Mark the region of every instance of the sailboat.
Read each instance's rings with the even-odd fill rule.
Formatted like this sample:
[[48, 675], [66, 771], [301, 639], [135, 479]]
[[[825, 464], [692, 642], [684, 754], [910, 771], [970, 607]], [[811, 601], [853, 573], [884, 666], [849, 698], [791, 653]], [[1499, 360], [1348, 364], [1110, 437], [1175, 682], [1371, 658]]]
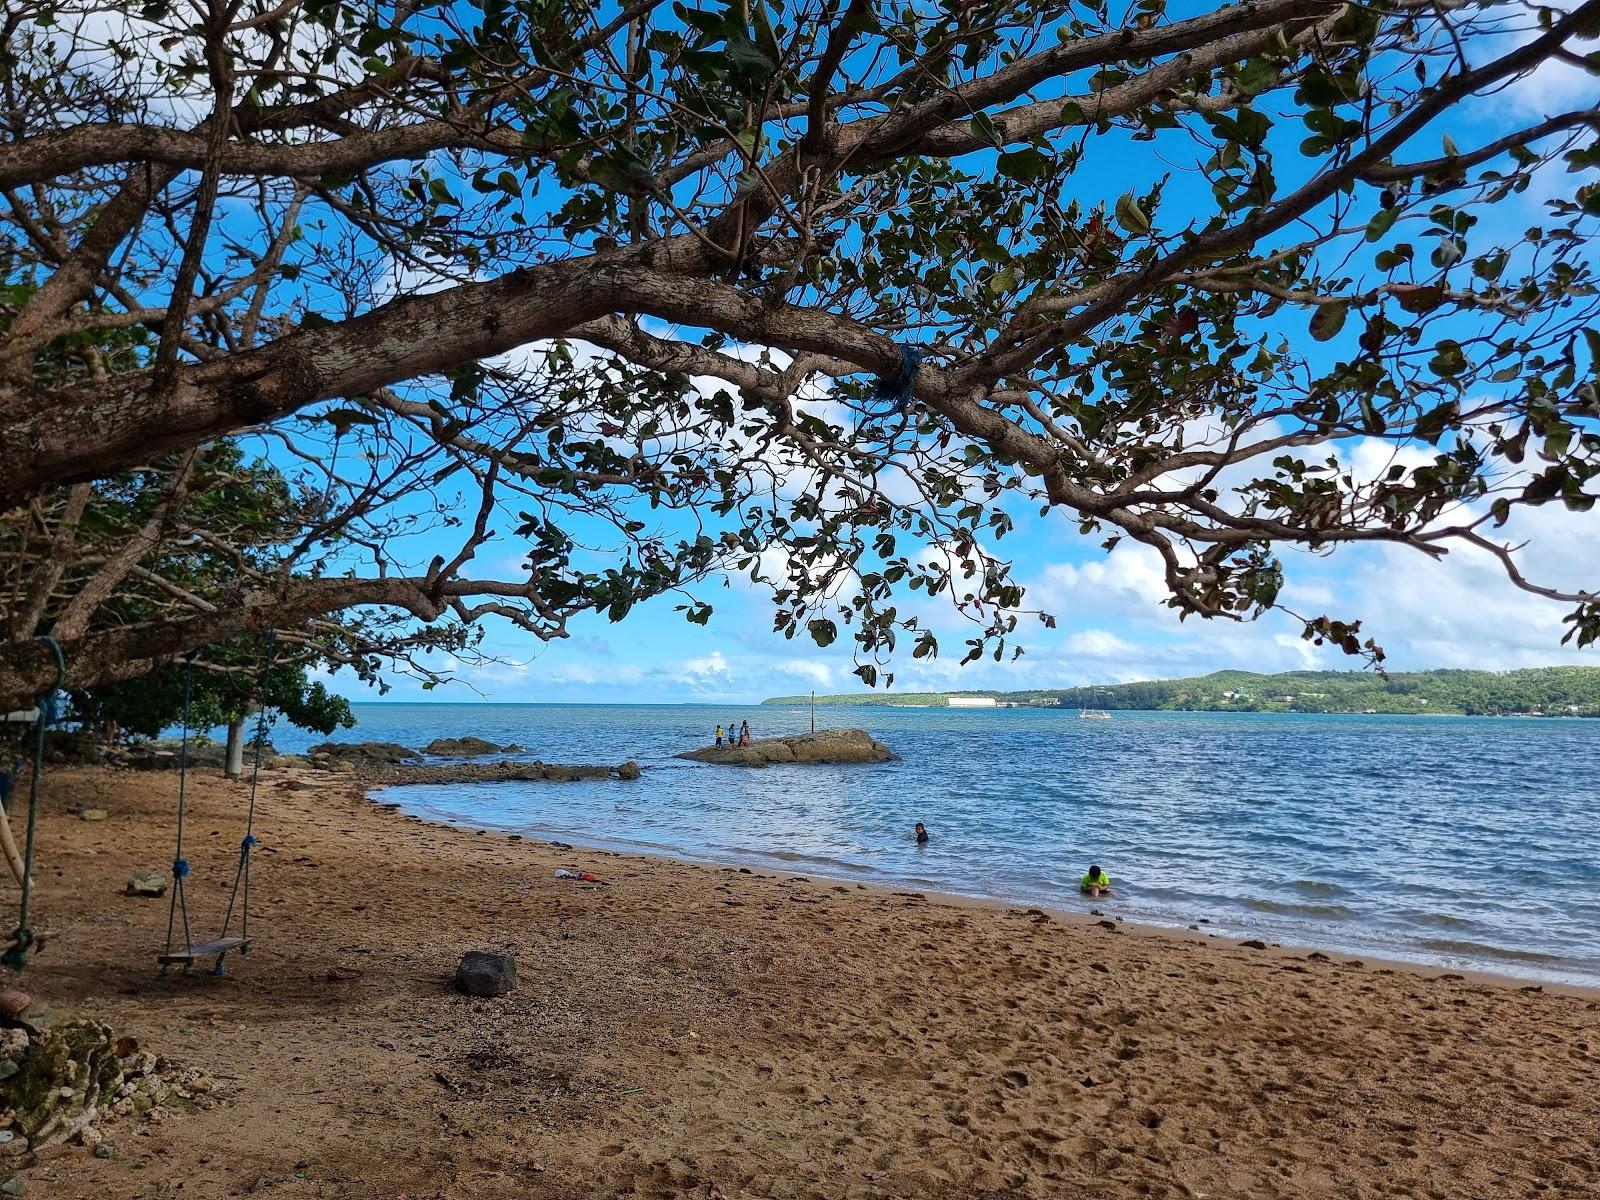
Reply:
[[[1110, 712], [1098, 708], [1086, 708], [1082, 706], [1080, 697], [1080, 707], [1077, 719], [1102, 720], [1110, 720]], [[1095, 686], [1092, 699], [1098, 696], [1098, 686]]]

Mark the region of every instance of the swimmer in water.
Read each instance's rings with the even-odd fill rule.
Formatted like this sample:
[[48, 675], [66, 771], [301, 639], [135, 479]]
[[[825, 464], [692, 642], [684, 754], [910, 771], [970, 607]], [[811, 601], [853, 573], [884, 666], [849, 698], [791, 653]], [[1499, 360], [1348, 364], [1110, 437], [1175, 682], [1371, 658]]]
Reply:
[[921, 822], [917, 822], [915, 826], [915, 838], [918, 845], [925, 845], [929, 840], [929, 835], [925, 825]]
[[1111, 880], [1098, 865], [1091, 865], [1087, 873], [1080, 879], [1080, 890], [1082, 894], [1097, 898], [1103, 895], [1111, 895]]

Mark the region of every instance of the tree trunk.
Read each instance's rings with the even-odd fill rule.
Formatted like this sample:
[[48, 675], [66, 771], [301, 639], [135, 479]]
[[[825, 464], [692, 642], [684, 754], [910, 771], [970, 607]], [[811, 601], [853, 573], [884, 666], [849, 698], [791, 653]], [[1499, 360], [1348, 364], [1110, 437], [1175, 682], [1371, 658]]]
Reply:
[[231, 720], [228, 727], [224, 770], [226, 778], [236, 780], [242, 778], [244, 761], [244, 734], [248, 716], [242, 713]]

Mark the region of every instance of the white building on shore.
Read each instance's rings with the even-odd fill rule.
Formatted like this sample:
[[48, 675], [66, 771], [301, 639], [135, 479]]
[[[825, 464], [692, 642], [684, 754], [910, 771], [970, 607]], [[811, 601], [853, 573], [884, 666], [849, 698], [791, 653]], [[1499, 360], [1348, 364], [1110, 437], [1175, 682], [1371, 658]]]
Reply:
[[994, 697], [984, 696], [948, 695], [947, 700], [948, 707], [979, 708], [998, 707], [998, 702]]

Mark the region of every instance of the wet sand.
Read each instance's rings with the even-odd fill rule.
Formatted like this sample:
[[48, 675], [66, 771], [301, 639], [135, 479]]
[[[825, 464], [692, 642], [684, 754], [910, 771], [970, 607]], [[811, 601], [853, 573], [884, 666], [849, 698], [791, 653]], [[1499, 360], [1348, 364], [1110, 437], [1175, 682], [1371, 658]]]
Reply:
[[[172, 775], [51, 767], [41, 828], [38, 925], [55, 935], [23, 983], [46, 1003], [99, 1016], [158, 1052], [213, 1073], [232, 1089], [232, 1103], [151, 1126], [110, 1126], [118, 1157], [102, 1161], [76, 1148], [22, 1172], [34, 1197], [424, 1197], [1029, 1198], [1560, 1197], [1600, 1196], [1600, 1001], [1591, 995], [1279, 952], [940, 897], [551, 845], [431, 825], [367, 800], [351, 776], [263, 774], [250, 957], [229, 959], [228, 975], [156, 980], [154, 958], [165, 930], [167, 902], [121, 895], [133, 869], [169, 866], [177, 780]], [[219, 921], [242, 828], [245, 786], [202, 772], [190, 784], [190, 883], [199, 932]], [[470, 948], [517, 953], [519, 989], [493, 1001], [457, 996], [447, 985], [458, 956]], [[553, 879], [558, 866], [594, 871], [604, 887]], [[107, 808], [109, 820], [86, 823], [65, 812], [70, 803]]]

